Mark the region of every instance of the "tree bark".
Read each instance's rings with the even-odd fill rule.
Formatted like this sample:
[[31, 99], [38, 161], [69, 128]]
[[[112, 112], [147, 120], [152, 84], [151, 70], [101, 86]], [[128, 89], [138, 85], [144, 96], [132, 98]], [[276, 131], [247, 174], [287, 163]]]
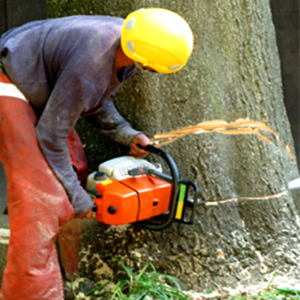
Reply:
[[[283, 100], [280, 65], [269, 4], [269, 0], [179, 1], [162, 0], [122, 1], [52, 1], [48, 1], [49, 16], [61, 16], [78, 13], [114, 15], [124, 17], [130, 12], [141, 7], [163, 7], [179, 13], [189, 22], [195, 34], [195, 47], [194, 52], [186, 67], [173, 75], [151, 74], [138, 71], [135, 76], [126, 82], [115, 97], [115, 103], [121, 113], [136, 129], [144, 131], [150, 137], [159, 132], [165, 132], [210, 120], [222, 120], [232, 122], [240, 118], [263, 122], [276, 133], [264, 132], [269, 141], [257, 135], [228, 135], [212, 132], [188, 136], [164, 147], [177, 163], [181, 177], [194, 180], [200, 188], [200, 199], [207, 203], [198, 207], [195, 225], [189, 226], [176, 224], [162, 232], [152, 232], [133, 226], [109, 227], [95, 221], [85, 222], [84, 243], [82, 247], [81, 273], [99, 282], [105, 279], [118, 279], [123, 275], [116, 261], [105, 253], [113, 255], [135, 270], [142, 268], [148, 262], [152, 262], [159, 271], [174, 275], [183, 283], [185, 288], [201, 290], [224, 286], [234, 286], [238, 283], [247, 284], [261, 281], [264, 275], [276, 271], [299, 278], [300, 268], [297, 261], [300, 251], [299, 194], [287, 191], [287, 182], [299, 176], [290, 128]], [[128, 149], [108, 140], [101, 136], [82, 119], [77, 127], [86, 148], [91, 170], [96, 170], [98, 163], [119, 155], [127, 153]], [[291, 153], [286, 152], [290, 145]]]

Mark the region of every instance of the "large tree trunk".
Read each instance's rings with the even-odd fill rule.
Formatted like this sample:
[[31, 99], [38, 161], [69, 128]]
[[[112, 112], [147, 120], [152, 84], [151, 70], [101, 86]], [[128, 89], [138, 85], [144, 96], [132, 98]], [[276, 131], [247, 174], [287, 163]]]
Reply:
[[[81, 273], [97, 281], [120, 276], [118, 263], [104, 253], [110, 253], [134, 269], [142, 268], [150, 260], [159, 271], [175, 275], [183, 282], [186, 288], [205, 289], [221, 286], [234, 286], [237, 282], [245, 284], [261, 280], [265, 274], [277, 271], [299, 278], [300, 270], [298, 259], [300, 251], [299, 198], [293, 197], [287, 190], [288, 181], [298, 176], [297, 164], [294, 159], [293, 143], [283, 101], [280, 67], [274, 29], [268, 0], [178, 1], [163, 0], [131, 1], [75, 1], [71, 4], [65, 1], [49, 1], [50, 17], [79, 13], [106, 14], [125, 17], [130, 11], [143, 7], [164, 7], [180, 13], [190, 24], [195, 34], [195, 50], [186, 67], [176, 74], [168, 75], [137, 72], [134, 77], [125, 83], [114, 99], [119, 110], [135, 128], [144, 131], [148, 136], [211, 120], [223, 120], [230, 122], [243, 118], [263, 122], [277, 134], [262, 132], [270, 141], [255, 135], [227, 135], [216, 132], [188, 136], [163, 147], [177, 163], [181, 176], [195, 181], [200, 189], [200, 198], [208, 203], [198, 207], [196, 221], [193, 226], [175, 225], [162, 232], [152, 232], [133, 226], [109, 227], [95, 221], [85, 222], [84, 241], [82, 248]], [[126, 153], [127, 149], [100, 136], [82, 119], [77, 128], [85, 144], [91, 169], [96, 170], [98, 163], [115, 156]], [[288, 144], [293, 152], [285, 151]]]

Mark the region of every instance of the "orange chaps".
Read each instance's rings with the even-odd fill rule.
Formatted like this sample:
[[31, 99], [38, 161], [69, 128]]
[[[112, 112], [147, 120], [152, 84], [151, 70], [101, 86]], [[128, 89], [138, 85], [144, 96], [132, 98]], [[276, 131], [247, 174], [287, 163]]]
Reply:
[[7, 203], [9, 222], [11, 233], [8, 249], [7, 264], [3, 274], [2, 285], [0, 296], [0, 300], [63, 300], [64, 297], [61, 272], [56, 251], [55, 242], [61, 226], [73, 218], [74, 212], [67, 195], [63, 187], [54, 174], [47, 163], [39, 147], [35, 129], [37, 118], [31, 106], [17, 95], [12, 96], [6, 92], [12, 85], [7, 77], [0, 73], [0, 83], [4, 88], [4, 92], [0, 93], [0, 157], [6, 172], [8, 190], [7, 195]]

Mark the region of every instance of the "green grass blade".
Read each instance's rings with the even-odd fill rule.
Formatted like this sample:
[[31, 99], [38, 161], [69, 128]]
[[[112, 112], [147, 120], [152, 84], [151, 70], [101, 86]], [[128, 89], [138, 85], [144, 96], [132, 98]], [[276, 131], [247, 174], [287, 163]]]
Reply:
[[274, 273], [274, 274], [266, 289], [265, 292], [268, 292], [270, 288], [272, 283], [273, 283], [274, 280], [277, 275], [277, 273]]
[[157, 273], [156, 269], [152, 263], [149, 263], [149, 265], [152, 269], [154, 273]]
[[[78, 298], [76, 293], [75, 292], [73, 285], [74, 284], [73, 275], [77, 275], [76, 274], [72, 274], [71, 277], [71, 288], [73, 295], [76, 300], [79, 300], [79, 298]], [[78, 277], [80, 278], [79, 275]]]
[[135, 276], [135, 275], [129, 267], [126, 267], [124, 263], [120, 260], [118, 260], [119, 264], [120, 264], [127, 274], [129, 278], [134, 278]]
[[144, 274], [146, 270], [149, 266], [149, 264], [146, 264], [140, 273], [136, 276], [136, 280], [139, 280]]
[[163, 285], [163, 288], [171, 294], [176, 297], [180, 299], [187, 299], [192, 300], [194, 299], [190, 296], [186, 294], [180, 290], [177, 289], [173, 287], [167, 285]]
[[88, 296], [94, 293], [95, 292], [105, 288], [105, 287], [111, 283], [110, 281], [108, 282], [106, 282], [106, 283], [99, 286], [85, 293], [85, 296]]
[[144, 292], [136, 298], [133, 299], [136, 300], [140, 300], [144, 298], [144, 295], [145, 297], [148, 292], [149, 291], [147, 291]]
[[279, 292], [287, 294], [291, 294], [295, 295], [300, 294], [300, 290], [297, 290], [289, 288], [276, 288], [275, 286], [275, 290], [279, 291]]

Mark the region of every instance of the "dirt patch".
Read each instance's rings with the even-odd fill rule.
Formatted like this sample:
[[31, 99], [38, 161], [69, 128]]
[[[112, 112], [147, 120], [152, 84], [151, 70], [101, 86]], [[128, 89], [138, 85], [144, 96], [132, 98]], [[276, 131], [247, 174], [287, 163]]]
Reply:
[[288, 288], [298, 290], [300, 291], [300, 280], [295, 279], [287, 277], [280, 276], [276, 276], [273, 274], [269, 274], [264, 277], [265, 281], [258, 285], [248, 286], [238, 286], [234, 289], [225, 287], [220, 287], [219, 289], [212, 291], [203, 291], [202, 293], [191, 291], [189, 291], [186, 293], [196, 300], [205, 300], [230, 299], [235, 296], [244, 297], [254, 295], [263, 295], [265, 291], [273, 291], [275, 287], [278, 288]]

